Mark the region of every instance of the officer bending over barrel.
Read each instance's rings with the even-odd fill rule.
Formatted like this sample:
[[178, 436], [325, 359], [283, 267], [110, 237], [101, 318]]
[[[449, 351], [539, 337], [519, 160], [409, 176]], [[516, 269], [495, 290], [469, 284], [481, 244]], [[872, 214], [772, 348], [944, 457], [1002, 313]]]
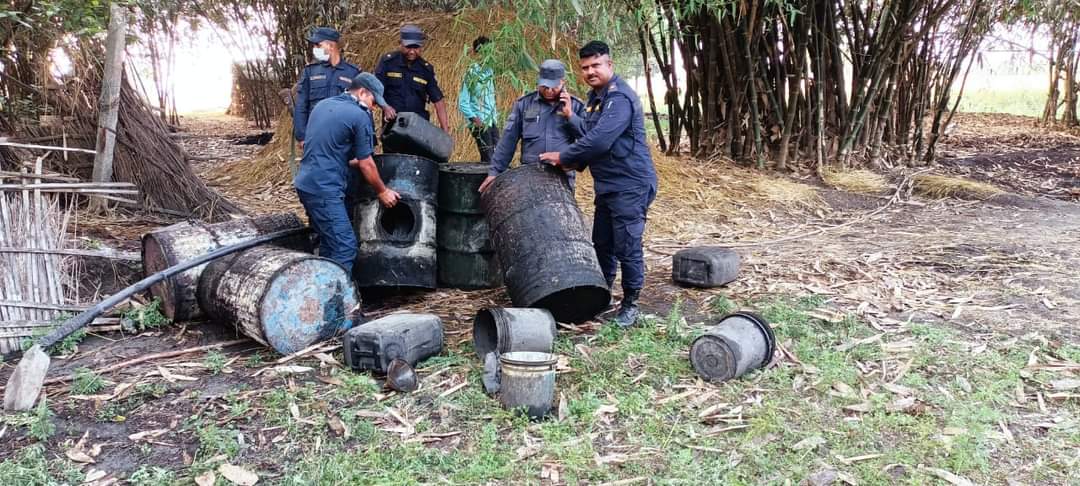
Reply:
[[340, 264], [351, 274], [358, 243], [348, 215], [356, 202], [354, 198], [361, 176], [374, 190], [384, 207], [393, 207], [400, 198], [398, 193], [386, 187], [372, 158], [375, 136], [372, 108], [376, 104], [384, 105], [382, 83], [371, 73], [361, 73], [353, 79], [346, 92], [319, 103], [311, 112], [306, 129], [307, 135], [302, 159], [293, 183], [308, 216], [311, 225], [319, 237], [319, 254]]
[[608, 45], [599, 41], [590, 41], [579, 52], [581, 70], [586, 82], [591, 88], [586, 106], [584, 137], [561, 151], [541, 154], [540, 159], [568, 170], [583, 170], [588, 167], [594, 179], [595, 197], [595, 213], [593, 225], [593, 243], [601, 267], [610, 288], [614, 283], [618, 267], [621, 263], [623, 298], [616, 319], [618, 326], [626, 327], [635, 323], [639, 312], [637, 302], [644, 284], [645, 270], [642, 239], [645, 228], [647, 211], [657, 192], [657, 179], [646, 137], [643, 110], [639, 98], [627, 83], [614, 73]]
[[347, 90], [354, 79], [362, 71], [356, 66], [343, 60], [339, 45], [340, 33], [329, 27], [321, 27], [313, 30], [307, 40], [313, 45], [312, 52], [315, 61], [305, 67], [297, 84], [296, 100], [293, 106], [293, 136], [303, 146], [305, 139], [305, 132], [311, 111], [320, 101], [340, 94]]
[[428, 120], [430, 115], [425, 107], [428, 101], [434, 104], [439, 125], [445, 132], [450, 133], [450, 130], [444, 97], [435, 76], [434, 67], [421, 57], [425, 37], [421, 29], [414, 25], [405, 25], [400, 31], [400, 47], [398, 51], [385, 54], [380, 60], [375, 70], [375, 74], [385, 87], [388, 106], [383, 108], [384, 120], [388, 121], [395, 118], [397, 112], [413, 112]]
[[[480, 192], [485, 191], [493, 182], [496, 176], [507, 170], [519, 141], [521, 141], [521, 164], [539, 163], [541, 153], [564, 150], [585, 134], [585, 109], [582, 101], [565, 91], [565, 67], [559, 60], [549, 59], [541, 63], [536, 91], [524, 95], [515, 102], [492, 158], [488, 177], [481, 183]], [[574, 186], [574, 172], [567, 172], [571, 190]]]

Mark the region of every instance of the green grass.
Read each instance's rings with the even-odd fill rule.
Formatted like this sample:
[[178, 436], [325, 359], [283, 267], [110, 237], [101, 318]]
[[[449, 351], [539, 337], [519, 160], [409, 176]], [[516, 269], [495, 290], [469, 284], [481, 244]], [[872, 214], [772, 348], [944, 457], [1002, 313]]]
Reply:
[[[692, 339], [703, 330], [688, 327], [678, 304], [664, 319], [650, 319], [626, 332], [607, 325], [592, 336], [559, 336], [555, 351], [568, 357], [571, 371], [558, 376], [558, 392], [566, 397], [566, 418], [533, 423], [505, 411], [479, 390], [479, 364], [463, 364], [471, 385], [446, 398], [433, 398], [420, 392], [380, 405], [360, 398], [340, 414], [353, 435], [331, 454], [306, 453], [288, 467], [283, 484], [401, 484], [430, 481], [472, 484], [495, 483], [538, 483], [543, 469], [554, 467], [568, 484], [601, 482], [644, 477], [671, 484], [728, 484], [797, 483], [828, 465], [862, 484], [926, 484], [938, 481], [917, 465], [943, 469], [980, 483], [1001, 481], [1015, 472], [996, 458], [1006, 445], [998, 435], [1001, 423], [1022, 419], [1010, 402], [1030, 350], [991, 346], [975, 356], [959, 343], [965, 336], [936, 324], [912, 324], [905, 332], [856, 346], [843, 345], [880, 334], [853, 316], [831, 324], [807, 314], [827, 302], [819, 296], [770, 299], [749, 304], [773, 324], [778, 338], [804, 365], [788, 363], [729, 382], [703, 388], [684, 399], [660, 403], [695, 383], [685, 354]], [[1072, 474], [1067, 444], [1078, 436], [1074, 429], [1041, 439], [1025, 438], [1026, 448], [1007, 450], [1019, 460], [1040, 464], [1032, 477], [1059, 484]], [[361, 410], [380, 410], [392, 405], [412, 417], [428, 417], [416, 427], [418, 433], [461, 432], [453, 445], [420, 445], [379, 429], [387, 426], [361, 414]], [[884, 389], [878, 371], [866, 371], [886, 360], [893, 366], [910, 359], [910, 368], [896, 383], [910, 388], [918, 401], [908, 410], [890, 408], [899, 397]], [[882, 342], [914, 340], [911, 356], [893, 357], [882, 349]], [[703, 421], [701, 411], [720, 403], [719, 412], [737, 411], [725, 421]], [[739, 307], [737, 302], [712, 300], [717, 317]], [[338, 388], [343, 397], [366, 386], [363, 381]], [[850, 397], [835, 393], [838, 382], [855, 391]], [[576, 344], [590, 348], [590, 360], [577, 351]], [[794, 448], [809, 437], [818, 446]], [[865, 413], [844, 409], [865, 402]], [[702, 394], [712, 392], [703, 403], [692, 403]], [[312, 436], [301, 433], [295, 441], [310, 441]]]
[[1042, 115], [1046, 99], [1046, 86], [1006, 90], [993, 90], [987, 89], [965, 90], [958, 108], [959, 112], [992, 113], [1003, 113], [1038, 117]]
[[131, 308], [122, 315], [122, 319], [125, 324], [125, 328], [129, 328], [134, 332], [139, 332], [153, 329], [170, 324], [172, 321], [165, 316], [161, 311], [161, 298], [155, 297], [151, 302], [145, 305]]
[[172, 471], [160, 467], [143, 465], [128, 477], [128, 482], [133, 486], [154, 486], [174, 484], [177, 481], [176, 474]]
[[[1080, 428], [1066, 420], [1061, 426], [1038, 432], [1036, 424], [1052, 420], [1038, 414], [1030, 394], [1061, 375], [1024, 369], [1032, 349], [1074, 360], [1080, 349], [1067, 345], [1048, 350], [1037, 341], [1009, 340], [1007, 336], [972, 336], [939, 324], [914, 322], [885, 334], [852, 315], [830, 323], [810, 315], [829, 302], [820, 296], [778, 297], [748, 302], [714, 298], [701, 308], [713, 315], [685, 317], [679, 301], [665, 317], [647, 318], [627, 331], [607, 324], [591, 334], [561, 334], [554, 345], [567, 367], [557, 378], [557, 395], [566, 399], [547, 420], [534, 422], [506, 410], [480, 390], [481, 368], [467, 343], [419, 366], [425, 379], [419, 392], [384, 396], [380, 380], [368, 374], [334, 369], [335, 385], [302, 380], [248, 392], [234, 389], [198, 416], [187, 418], [179, 431], [199, 445], [191, 469], [172, 473], [149, 463], [130, 477], [145, 484], [186, 478], [220, 465], [219, 455], [236, 464], [270, 461], [281, 466], [273, 484], [538, 484], [544, 472], [555, 470], [566, 484], [599, 483], [643, 477], [664, 484], [798, 484], [811, 475], [831, 467], [858, 484], [936, 484], [940, 481], [918, 465], [946, 470], [981, 484], [1000, 484], [1010, 477], [1029, 484], [1069, 484], [1076, 481], [1075, 445], [1080, 439]], [[704, 329], [687, 320], [713, 322], [719, 316], [740, 308], [755, 309], [773, 325], [779, 343], [799, 361], [781, 358], [776, 365], [725, 383], [699, 384], [686, 356], [691, 343]], [[1080, 410], [1075, 400], [1047, 400], [1050, 416], [1074, 417]], [[469, 384], [446, 397], [439, 394], [464, 378]], [[0, 471], [15, 470], [22, 459], [12, 458], [0, 464]], [[1028, 403], [1017, 405], [1016, 389], [1027, 389]], [[338, 418], [348, 431], [347, 435], [330, 430]], [[16, 426], [29, 427], [36, 419], [29, 413]], [[409, 420], [411, 430], [390, 415], [389, 410]], [[1006, 423], [1014, 435], [1010, 442], [1001, 433]], [[139, 401], [152, 397], [151, 390], [141, 390]]]
[[71, 392], [78, 395], [92, 395], [102, 390], [105, 386], [105, 380], [88, 368], [77, 368], [71, 387]]
[[224, 369], [228, 360], [227, 356], [218, 350], [210, 350], [203, 359], [203, 363], [212, 374], [215, 375], [220, 374]]
[[61, 459], [51, 459], [54, 455], [48, 454], [42, 445], [31, 445], [16, 452], [14, 456], [0, 462], [0, 476], [4, 484], [17, 485], [42, 485], [81, 484], [85, 476], [74, 463]]

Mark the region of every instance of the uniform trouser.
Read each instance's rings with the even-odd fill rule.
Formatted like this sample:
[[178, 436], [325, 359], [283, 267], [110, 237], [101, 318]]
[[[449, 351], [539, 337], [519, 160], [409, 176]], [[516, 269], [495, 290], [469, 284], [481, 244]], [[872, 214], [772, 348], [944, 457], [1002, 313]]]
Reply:
[[499, 131], [497, 127], [493, 126], [485, 128], [477, 128], [473, 125], [470, 125], [470, 131], [473, 137], [476, 142], [482, 163], [489, 164], [494, 150], [499, 138]]
[[298, 196], [308, 216], [311, 226], [319, 237], [319, 255], [334, 261], [343, 266], [350, 276], [357, 254], [357, 238], [350, 221], [349, 214], [350, 205], [346, 200], [345, 196], [319, 195], [312, 194], [297, 190]]
[[645, 269], [643, 250], [643, 240], [648, 208], [656, 194], [655, 187], [645, 186], [636, 189], [597, 195], [595, 201], [595, 212], [592, 235], [594, 246], [603, 274], [608, 282], [613, 282], [620, 265], [622, 270], [622, 286], [624, 291], [642, 289], [644, 285]]

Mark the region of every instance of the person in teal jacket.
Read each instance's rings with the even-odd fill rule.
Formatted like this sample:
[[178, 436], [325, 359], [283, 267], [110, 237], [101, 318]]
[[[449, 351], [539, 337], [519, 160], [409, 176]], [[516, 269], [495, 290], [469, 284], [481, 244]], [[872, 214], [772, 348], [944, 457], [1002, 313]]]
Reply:
[[[467, 123], [479, 151], [482, 163], [486, 164], [490, 162], [499, 134], [493, 69], [474, 62], [468, 69], [462, 82], [458, 106]], [[478, 54], [483, 47], [491, 42], [486, 36], [481, 36], [474, 40], [472, 47], [474, 54]]]

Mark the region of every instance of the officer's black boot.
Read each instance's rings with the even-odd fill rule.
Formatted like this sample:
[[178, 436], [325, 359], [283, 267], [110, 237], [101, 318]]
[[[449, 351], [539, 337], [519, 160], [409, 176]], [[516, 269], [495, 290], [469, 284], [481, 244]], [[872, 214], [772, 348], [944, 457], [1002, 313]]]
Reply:
[[639, 313], [639, 309], [637, 302], [639, 296], [640, 290], [636, 290], [624, 289], [624, 295], [617, 315], [615, 321], [618, 326], [625, 328], [632, 326], [637, 320]]

